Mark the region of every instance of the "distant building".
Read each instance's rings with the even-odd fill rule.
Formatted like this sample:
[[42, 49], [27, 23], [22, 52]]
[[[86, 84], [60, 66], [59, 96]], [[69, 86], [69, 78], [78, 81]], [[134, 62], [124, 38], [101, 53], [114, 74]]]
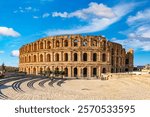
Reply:
[[40, 39], [36, 41], [23, 46], [20, 48], [19, 63], [19, 70], [25, 72], [27, 72], [27, 74], [37, 74], [42, 71], [51, 70], [61, 70], [65, 71], [65, 76], [68, 77], [93, 77], [100, 76], [102, 72], [103, 73], [111, 73], [126, 72], [133, 71], [133, 59], [134, 53], [133, 49], [130, 49], [127, 53], [126, 51], [122, 46], [122, 45], [117, 43], [111, 42], [107, 40], [104, 37], [100, 36], [92, 36], [70, 35], [65, 35], [63, 36], [53, 36]]
[[146, 64], [142, 70], [142, 72], [146, 72], [150, 73], [150, 64], [147, 64], [147, 66]]

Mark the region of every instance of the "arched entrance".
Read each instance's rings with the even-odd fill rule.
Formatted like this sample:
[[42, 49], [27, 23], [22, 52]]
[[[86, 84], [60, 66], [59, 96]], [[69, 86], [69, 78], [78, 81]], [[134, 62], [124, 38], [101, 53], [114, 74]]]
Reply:
[[36, 68], [33, 68], [33, 74], [36, 75]]
[[68, 77], [68, 68], [66, 68], [64, 69], [65, 73], [65, 77]]
[[103, 68], [102, 71], [102, 73], [106, 73], [106, 68]]
[[87, 77], [87, 68], [83, 68], [83, 77]]
[[97, 68], [93, 68], [93, 75], [94, 77], [97, 76]]
[[77, 68], [74, 68], [74, 77], [77, 77]]

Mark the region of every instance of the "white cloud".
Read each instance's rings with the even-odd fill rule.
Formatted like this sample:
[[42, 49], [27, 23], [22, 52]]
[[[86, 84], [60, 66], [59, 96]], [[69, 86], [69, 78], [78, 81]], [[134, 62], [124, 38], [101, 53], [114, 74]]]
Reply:
[[63, 13], [59, 12], [53, 12], [52, 15], [52, 17], [60, 17], [67, 18], [68, 17], [68, 13], [66, 12]]
[[0, 27], [0, 35], [4, 36], [8, 36], [17, 37], [21, 35], [12, 28], [2, 27]]
[[27, 6], [29, 7], [20, 7], [16, 10], [12, 12], [15, 13], [22, 13], [35, 12], [39, 11], [39, 9], [31, 7], [32, 6]]
[[5, 52], [1, 50], [0, 49], [0, 54], [3, 54]]
[[20, 56], [19, 55], [19, 50], [14, 50], [11, 52], [11, 56], [16, 57]]
[[136, 12], [138, 13], [134, 16], [129, 16], [128, 20], [127, 21], [128, 24], [130, 25], [134, 24], [133, 25], [138, 22], [139, 23], [144, 21], [149, 22], [150, 22], [149, 20], [150, 18], [150, 9], [145, 9], [147, 10]]
[[34, 19], [38, 19], [40, 17], [36, 16], [33, 16]]
[[59, 16], [61, 17], [68, 18], [73, 17], [77, 17], [81, 19], [86, 21], [87, 23], [87, 25], [83, 26], [78, 26], [74, 28], [66, 30], [50, 30], [45, 33], [48, 35], [52, 35], [65, 34], [69, 34], [86, 33], [95, 32], [103, 30], [110, 26], [112, 24], [118, 21], [119, 20], [128, 13], [135, 7], [136, 3], [122, 4], [117, 5], [112, 8], [110, 8], [103, 4], [99, 4], [95, 3], [91, 2], [93, 3], [90, 3], [88, 8], [80, 10], [74, 11], [76, 12], [68, 13], [67, 12], [61, 13], [53, 13], [53, 17]]
[[68, 17], [68, 18], [72, 17], [76, 17], [86, 20], [84, 19], [89, 19], [90, 17], [101, 18], [114, 18], [116, 16], [112, 9], [113, 8], [110, 8], [103, 4], [100, 4], [93, 2], [92, 1], [89, 5], [89, 7], [84, 9], [78, 10], [71, 13], [63, 12], [65, 13], [55, 12], [51, 15], [54, 17], [59, 17], [57, 16], [64, 17]]
[[49, 13], [45, 13], [41, 16], [44, 18], [46, 18], [50, 16], [50, 14]]
[[123, 44], [124, 45], [126, 46], [124, 47], [130, 48], [134, 48], [135, 50], [140, 49], [142, 49], [144, 51], [150, 51], [150, 19], [149, 21], [150, 15], [150, 9], [145, 9], [147, 10], [140, 11], [135, 14], [135, 16], [129, 16], [127, 20], [127, 24], [129, 25], [129, 29], [124, 33], [129, 37], [127, 39], [121, 40], [114, 40], [115, 42], [119, 42]]

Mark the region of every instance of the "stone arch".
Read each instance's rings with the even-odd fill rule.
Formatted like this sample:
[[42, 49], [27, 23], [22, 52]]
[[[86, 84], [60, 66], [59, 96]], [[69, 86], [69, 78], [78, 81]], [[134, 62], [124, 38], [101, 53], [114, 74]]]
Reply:
[[87, 46], [88, 45], [88, 41], [85, 39], [84, 41], [83, 39], [82, 46]]
[[50, 62], [51, 60], [51, 55], [49, 54], [47, 54], [47, 62]]
[[93, 68], [93, 75], [94, 77], [97, 76], [97, 68]]
[[97, 61], [97, 53], [93, 53], [93, 61]]
[[78, 61], [78, 54], [76, 53], [74, 53], [74, 61]]
[[78, 73], [78, 70], [76, 66], [74, 69], [74, 77], [77, 77]]
[[64, 69], [65, 73], [65, 77], [68, 77], [68, 68], [67, 67]]
[[64, 56], [64, 61], [68, 61], [68, 53], [65, 53]]
[[59, 54], [57, 52], [55, 55], [55, 61], [59, 61]]
[[40, 49], [43, 49], [44, 47], [44, 46], [43, 42], [40, 42]]
[[43, 62], [43, 55], [41, 53], [40, 58], [40, 62]]
[[60, 47], [60, 43], [59, 40], [56, 40], [56, 47]]
[[41, 66], [40, 71], [41, 74], [43, 72], [43, 68]]
[[34, 62], [36, 62], [36, 55], [34, 55], [33, 58]]
[[47, 43], [47, 49], [50, 49], [51, 47], [51, 42], [49, 40]]
[[83, 61], [87, 61], [87, 53], [83, 53]]
[[84, 69], [83, 67], [83, 77], [87, 77], [87, 73], [88, 73], [86, 66]]
[[97, 40], [93, 40], [92, 42], [92, 46], [97, 46]]
[[102, 54], [102, 62], [106, 62], [106, 54], [104, 54], [106, 53]]
[[28, 70], [28, 74], [31, 74], [31, 71], [29, 67]]
[[112, 47], [111, 51], [111, 55], [114, 55], [114, 49]]
[[34, 43], [34, 51], [37, 51], [37, 45], [38, 44]]
[[29, 54], [28, 62], [31, 62], [31, 56]]
[[130, 70], [127, 68], [126, 67], [125, 72], [128, 72]]
[[103, 68], [102, 71], [102, 73], [106, 73], [106, 68]]
[[33, 70], [33, 74], [36, 75], [36, 68], [34, 66]]
[[64, 43], [64, 47], [68, 47], [68, 40], [65, 40]]
[[29, 45], [29, 52], [31, 52], [31, 45]]
[[78, 40], [76, 38], [73, 42], [74, 47], [77, 47], [78, 45]]
[[111, 73], [114, 73], [114, 69], [112, 67], [111, 69]]

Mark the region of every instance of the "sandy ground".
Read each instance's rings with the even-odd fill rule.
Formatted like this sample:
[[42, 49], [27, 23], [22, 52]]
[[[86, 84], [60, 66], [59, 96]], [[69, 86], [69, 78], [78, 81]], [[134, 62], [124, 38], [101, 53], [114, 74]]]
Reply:
[[6, 99], [21, 100], [73, 100], [143, 100], [150, 99], [150, 75], [140, 76], [142, 75], [136, 75], [128, 77], [124, 78], [125, 77], [121, 78], [121, 76], [118, 77], [114, 77], [108, 80], [101, 80], [97, 79], [93, 80], [68, 80], [54, 79], [53, 82], [49, 79], [35, 79], [33, 80], [29, 79], [24, 81], [20, 80], [11, 81], [5, 84], [5, 87], [0, 86], [1, 92], [1, 96], [0, 94], [1, 99], [5, 99], [4, 96], [4, 95], [8, 97]]

